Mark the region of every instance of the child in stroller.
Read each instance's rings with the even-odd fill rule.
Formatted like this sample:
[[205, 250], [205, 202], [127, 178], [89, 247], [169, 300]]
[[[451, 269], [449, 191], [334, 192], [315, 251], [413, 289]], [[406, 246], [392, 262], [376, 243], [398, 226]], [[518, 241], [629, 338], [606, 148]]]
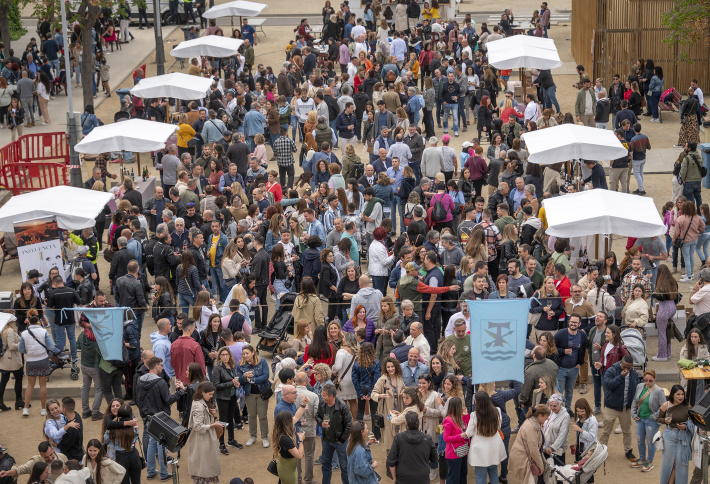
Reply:
[[586, 484], [596, 471], [600, 467], [604, 464], [608, 455], [608, 450], [606, 446], [596, 441], [577, 463], [561, 466], [555, 466], [551, 458], [546, 461], [550, 464], [549, 472], [545, 472], [546, 482], [553, 483], [556, 479], [555, 474], [571, 484]]

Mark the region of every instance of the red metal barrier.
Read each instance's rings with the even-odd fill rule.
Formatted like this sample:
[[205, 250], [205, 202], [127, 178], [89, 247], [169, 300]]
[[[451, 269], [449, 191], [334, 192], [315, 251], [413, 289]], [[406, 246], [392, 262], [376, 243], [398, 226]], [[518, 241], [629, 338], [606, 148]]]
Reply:
[[67, 166], [69, 162], [69, 148], [65, 133], [50, 133], [30, 134], [22, 136], [16, 141], [0, 148], [0, 183], [15, 195], [28, 191], [35, 191], [68, 183], [67, 174]]

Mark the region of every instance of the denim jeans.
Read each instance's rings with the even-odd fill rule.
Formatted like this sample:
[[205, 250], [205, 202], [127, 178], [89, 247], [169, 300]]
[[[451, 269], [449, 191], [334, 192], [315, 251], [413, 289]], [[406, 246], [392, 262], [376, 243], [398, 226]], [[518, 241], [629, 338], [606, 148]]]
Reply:
[[[56, 60], [49, 60], [48, 63], [50, 67], [54, 69], [56, 78], [57, 77], [59, 77], [60, 71], [60, 63], [58, 59], [54, 59]], [[54, 79], [50, 79], [51, 82]]]
[[681, 248], [686, 271], [686, 278], [693, 278], [694, 262], [694, 255], [696, 250], [697, 240], [692, 242], [685, 242]]
[[75, 68], [75, 81], [77, 84], [81, 84], [81, 73], [82, 69], [83, 61], [79, 61], [77, 66]]
[[[507, 430], [503, 430], [504, 438], [503, 437], [504, 447], [508, 456], [509, 454], [509, 445], [511, 433], [511, 429], [508, 425]], [[509, 459], [507, 458], [501, 462], [500, 477], [507, 477], [508, 473], [508, 469]], [[494, 480], [490, 481], [495, 484]]]
[[[396, 231], [397, 227], [397, 221], [398, 203], [399, 197], [395, 196], [392, 201], [391, 204], [390, 217], [392, 222], [393, 230]], [[405, 230], [401, 230], [402, 232]]]
[[152, 478], [156, 473], [156, 458], [157, 456], [160, 468], [160, 475], [161, 479], [167, 478], [168, 474], [169, 474], [167, 465], [163, 451], [163, 446], [161, 446], [155, 438], [149, 435], [146, 456], [145, 456], [147, 463], [147, 476]]
[[459, 128], [458, 117], [458, 104], [447, 104], [443, 106], [443, 127], [445, 131], [448, 131], [448, 121], [449, 113], [453, 118], [453, 128], [454, 132], [458, 132]]
[[339, 462], [342, 484], [349, 484], [347, 468], [347, 463], [348, 463], [346, 451], [347, 445], [347, 441], [343, 443], [330, 442], [323, 438], [322, 443], [323, 448], [322, 459], [322, 484], [331, 484], [332, 466], [333, 453], [337, 453]]
[[422, 177], [421, 170], [421, 163], [420, 161], [416, 162], [410, 161], [409, 164], [413, 171], [415, 176], [415, 182], [417, 186], [419, 185]]
[[658, 119], [660, 114], [659, 111], [659, 105], [660, 99], [662, 92], [650, 92], [650, 104], [652, 116], [653, 119]]
[[227, 293], [227, 288], [225, 284], [221, 267], [210, 267], [210, 272], [212, 287], [212, 291], [213, 297], [218, 295], [220, 299], [223, 303], [226, 299]]
[[374, 289], [379, 289], [382, 294], [386, 295], [387, 288], [388, 278], [387, 276], [372, 276], [372, 285]]
[[491, 484], [495, 484], [498, 480], [498, 465], [492, 465], [487, 467], [478, 466], [474, 467], [476, 484], [487, 484], [489, 479]]
[[274, 287], [276, 297], [277, 297], [275, 304], [275, 309], [277, 312], [280, 306], [279, 297], [281, 294], [289, 292], [288, 285], [287, 287], [288, 280], [284, 279], [274, 279], [273, 287]]
[[683, 195], [691, 202], [695, 201], [696, 205], [696, 209], [698, 209], [702, 203], [701, 188], [701, 181], [686, 181], [683, 185]]
[[636, 420], [635, 429], [639, 454], [639, 460], [644, 461], [653, 462], [656, 450], [655, 444], [652, 441], [653, 437], [660, 427], [660, 424], [654, 420], [648, 419], [641, 419], [637, 421]]
[[569, 410], [571, 410], [573, 396], [573, 392], [576, 379], [579, 372], [579, 369], [575, 367], [571, 368], [564, 368], [560, 367], [558, 371], [557, 380], [557, 387], [559, 391], [563, 393], [565, 401], [565, 407]]
[[66, 342], [67, 335], [69, 339], [70, 351], [72, 360], [77, 359], [77, 353], [75, 331], [75, 324], [63, 325], [55, 324], [56, 332], [56, 337], [55, 342], [58, 349], [63, 350], [65, 346]]
[[641, 192], [645, 192], [644, 185], [644, 177], [643, 170], [646, 160], [645, 158], [641, 160], [632, 160], [633, 173], [638, 185], [638, 190]]
[[551, 87], [544, 89], [544, 108], [550, 108], [554, 105], [558, 114], [560, 111], [560, 107], [558, 102], [556, 98], [556, 85], [551, 86]]
[[[292, 139], [296, 140], [296, 136], [298, 125], [298, 116], [292, 115], [291, 115], [290, 119], [291, 123]], [[299, 134], [299, 138], [300, 138], [302, 142], [302, 135], [300, 135], [301, 131], [299, 130], [298, 129]]]
[[[329, 124], [331, 129], [337, 134], [336, 125], [336, 120], [332, 120]], [[333, 148], [337, 148], [339, 145], [338, 137], [336, 136], [335, 142], [332, 147]]]
[[466, 115], [466, 97], [460, 95], [458, 99], [458, 115], [462, 129], [466, 129], [467, 116]]
[[688, 467], [687, 462], [684, 458], [684, 453], [688, 452], [687, 445], [683, 441], [681, 436], [682, 432], [666, 429], [663, 434], [663, 445], [664, 449], [662, 455], [660, 478], [660, 482], [668, 482], [673, 469], [675, 466], [675, 482], [679, 484], [683, 484], [688, 482]]
[[437, 125], [440, 129], [441, 127], [441, 123], [442, 105], [442, 101], [438, 100], [435, 101], [436, 109], [436, 117]]
[[710, 244], [710, 232], [702, 232], [696, 241], [696, 252], [701, 261], [706, 261], [710, 256], [708, 249]]
[[602, 386], [602, 378], [601, 373], [599, 370], [592, 366], [591, 369], [592, 376], [594, 389], [594, 408], [601, 408]]
[[178, 293], [178, 297], [180, 309], [183, 312], [188, 313], [190, 306], [194, 305], [195, 300], [194, 296]]
[[[462, 458], [450, 459], [446, 459], [448, 468], [448, 472], [446, 478], [446, 484], [467, 484], [467, 457], [460, 457]], [[491, 483], [495, 484], [495, 482]]]

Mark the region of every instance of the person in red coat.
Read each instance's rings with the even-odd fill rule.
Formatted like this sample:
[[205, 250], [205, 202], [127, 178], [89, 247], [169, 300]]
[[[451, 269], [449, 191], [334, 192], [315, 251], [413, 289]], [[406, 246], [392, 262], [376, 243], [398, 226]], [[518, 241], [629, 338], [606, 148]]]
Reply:
[[191, 317], [182, 322], [183, 334], [170, 346], [170, 358], [175, 374], [176, 379], [187, 385], [190, 383], [187, 376], [187, 369], [189, 364], [195, 362], [199, 363], [202, 368], [203, 374], [207, 374], [206, 372], [204, 356], [201, 345], [191, 336], [195, 330], [195, 322]]

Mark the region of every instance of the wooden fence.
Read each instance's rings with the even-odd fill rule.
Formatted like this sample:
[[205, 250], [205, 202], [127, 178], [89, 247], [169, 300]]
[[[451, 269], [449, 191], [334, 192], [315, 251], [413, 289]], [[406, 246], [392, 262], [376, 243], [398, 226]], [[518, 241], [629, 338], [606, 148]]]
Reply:
[[620, 74], [623, 81], [628, 75], [632, 66], [638, 58], [654, 60], [655, 65], [662, 67], [664, 72], [664, 89], [674, 87], [683, 94], [693, 78], [697, 78], [704, 93], [710, 91], [710, 47], [701, 40], [691, 47], [663, 42], [670, 30], [661, 23], [661, 15], [673, 7], [675, 0], [573, 0], [572, 15], [572, 52], [577, 63], [584, 65], [591, 78], [602, 78], [607, 86], [611, 83], [614, 74]]

